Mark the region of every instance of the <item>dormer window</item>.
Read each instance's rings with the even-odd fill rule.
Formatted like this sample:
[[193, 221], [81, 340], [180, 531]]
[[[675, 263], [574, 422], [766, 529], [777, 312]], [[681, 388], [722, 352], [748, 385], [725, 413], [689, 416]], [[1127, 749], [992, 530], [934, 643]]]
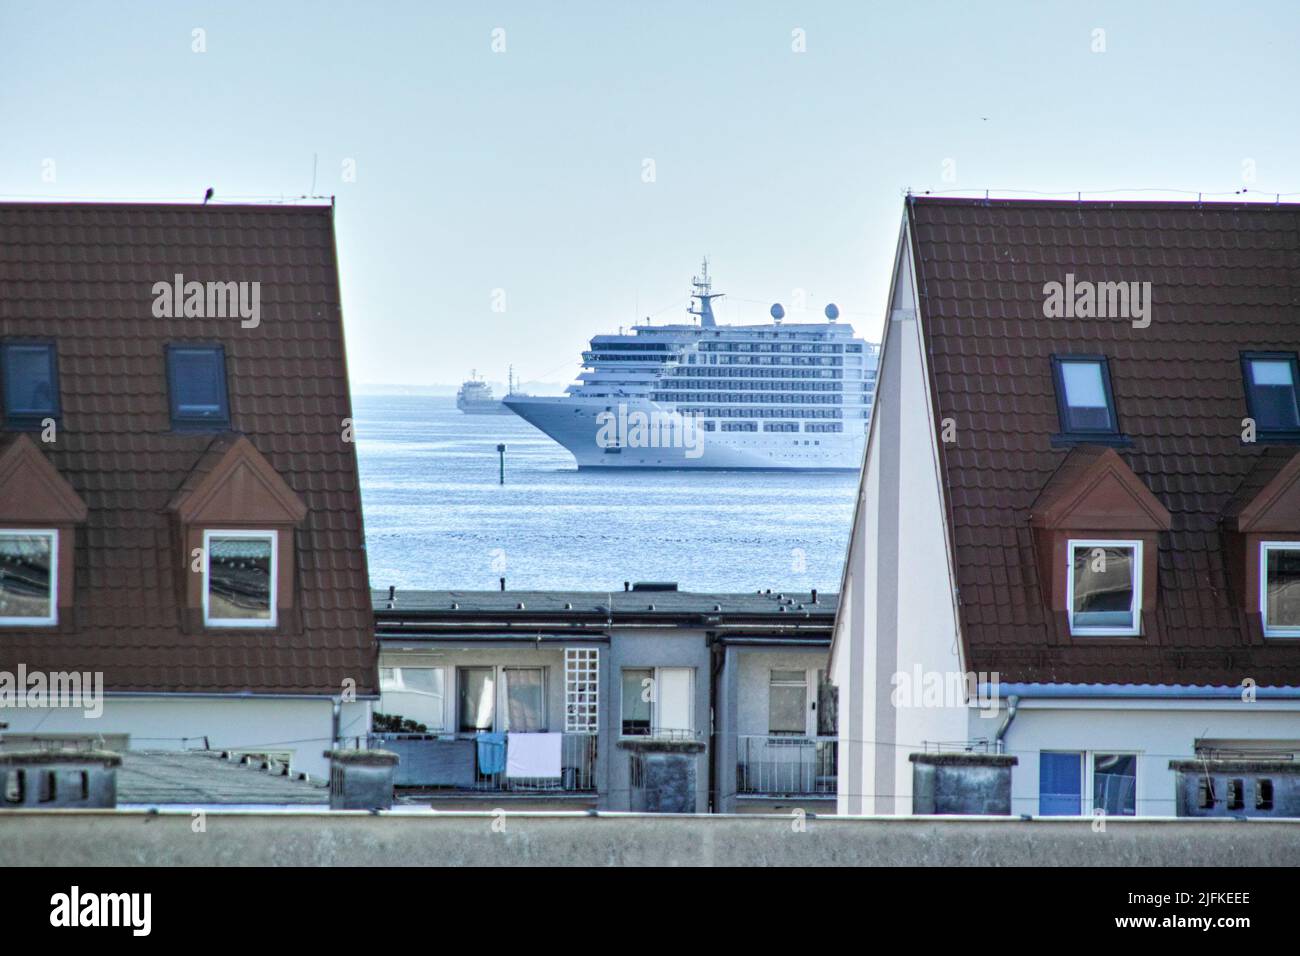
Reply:
[[209, 531], [204, 534], [205, 571], [203, 596], [204, 622], [208, 627], [272, 627], [276, 626], [277, 562], [277, 536], [275, 532], [247, 531]]
[[1255, 423], [1257, 437], [1262, 439], [1277, 438], [1300, 439], [1300, 405], [1297, 401], [1297, 383], [1300, 379], [1297, 369], [1297, 353], [1257, 353], [1244, 353], [1242, 359], [1245, 391], [1249, 416]]
[[1300, 541], [1280, 542], [1264, 541], [1260, 546], [1260, 606], [1265, 637], [1300, 637]]
[[39, 530], [0, 529], [0, 627], [53, 625], [57, 623], [58, 567], [58, 533], [57, 529]]
[[60, 408], [56, 351], [53, 343], [11, 341], [0, 344], [0, 376], [3, 380], [5, 427], [18, 430], [40, 429], [45, 419], [59, 419]]
[[1063, 439], [1084, 440], [1101, 436], [1119, 436], [1119, 430], [1110, 381], [1107, 359], [1103, 356], [1054, 356], [1052, 360], [1059, 419]]
[[1106, 539], [1083, 540], [1071, 539], [1068, 545], [1070, 564], [1067, 595], [1071, 635], [1080, 636], [1134, 636], [1140, 633], [1140, 596], [1142, 592], [1142, 542], [1138, 540], [1125, 541]]

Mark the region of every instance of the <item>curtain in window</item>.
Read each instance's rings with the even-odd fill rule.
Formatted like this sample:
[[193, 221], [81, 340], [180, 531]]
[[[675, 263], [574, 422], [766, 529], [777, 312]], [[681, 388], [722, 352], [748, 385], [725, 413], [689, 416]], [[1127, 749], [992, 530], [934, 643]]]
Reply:
[[491, 731], [494, 723], [495, 685], [492, 667], [469, 667], [458, 670], [458, 708], [459, 714], [458, 729], [462, 732]]
[[508, 714], [508, 725], [510, 733], [525, 733], [542, 732], [546, 731], [545, 706], [543, 690], [543, 671], [539, 668], [509, 668], [504, 671]]

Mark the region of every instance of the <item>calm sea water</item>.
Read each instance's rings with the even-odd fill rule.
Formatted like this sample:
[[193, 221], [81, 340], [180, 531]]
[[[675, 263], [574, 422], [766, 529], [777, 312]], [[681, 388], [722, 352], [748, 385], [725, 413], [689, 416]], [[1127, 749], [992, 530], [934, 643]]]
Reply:
[[[569, 452], [517, 416], [467, 416], [458, 411], [451, 397], [356, 395], [354, 401], [368, 557], [374, 587], [496, 589], [503, 575], [511, 589], [621, 589], [623, 580], [676, 580], [684, 590], [838, 589], [857, 481], [854, 474], [660, 471], [579, 472]], [[506, 443], [506, 485], [498, 485], [498, 442]]]

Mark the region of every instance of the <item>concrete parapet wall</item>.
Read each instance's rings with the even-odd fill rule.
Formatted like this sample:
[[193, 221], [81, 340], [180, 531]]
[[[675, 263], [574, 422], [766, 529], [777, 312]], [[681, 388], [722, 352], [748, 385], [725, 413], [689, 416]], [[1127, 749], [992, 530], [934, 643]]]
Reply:
[[1023, 865], [1275, 866], [1300, 864], [1300, 820], [1106, 819], [1104, 832], [1095, 831], [1093, 819], [830, 817], [687, 815], [387, 812], [206, 812], [204, 832], [195, 832], [190, 812], [17, 811], [0, 814], [0, 866], [35, 865], [93, 866], [106, 865], [437, 865], [441, 866], [692, 865], [762, 866]]

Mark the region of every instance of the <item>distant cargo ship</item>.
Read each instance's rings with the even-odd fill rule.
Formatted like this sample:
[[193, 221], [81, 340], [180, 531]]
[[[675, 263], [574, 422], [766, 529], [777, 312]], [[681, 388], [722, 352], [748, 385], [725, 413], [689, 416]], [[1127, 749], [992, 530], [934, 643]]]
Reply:
[[596, 335], [583, 355], [584, 369], [562, 397], [505, 396], [504, 404], [571, 452], [580, 468], [676, 468], [816, 470], [856, 470], [860, 467], [875, 389], [879, 346], [856, 337], [852, 328], [838, 323], [839, 310], [828, 304], [823, 322], [784, 323], [785, 311], [778, 303], [771, 308], [772, 324], [725, 326], [716, 324], [711, 302], [723, 294], [712, 292], [706, 259], [701, 274], [693, 279], [689, 311], [699, 324], [635, 325], [629, 335]]
[[464, 382], [458, 391], [456, 401], [457, 408], [465, 414], [476, 415], [488, 415], [511, 414], [511, 410], [493, 396], [492, 390], [487, 383], [478, 378], [476, 370], [472, 374], [471, 379]]

